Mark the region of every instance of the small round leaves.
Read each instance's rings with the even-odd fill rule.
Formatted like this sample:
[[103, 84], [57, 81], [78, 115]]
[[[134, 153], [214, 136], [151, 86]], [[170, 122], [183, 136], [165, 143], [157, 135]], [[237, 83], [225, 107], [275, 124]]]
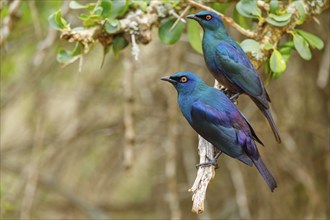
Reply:
[[188, 80], [189, 79], [185, 76], [182, 76], [180, 79], [181, 84], [182, 83], [186, 83]]

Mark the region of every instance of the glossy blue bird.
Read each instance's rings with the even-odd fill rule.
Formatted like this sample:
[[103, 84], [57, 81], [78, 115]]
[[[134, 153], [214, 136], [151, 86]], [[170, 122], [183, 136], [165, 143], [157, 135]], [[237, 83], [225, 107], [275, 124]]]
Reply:
[[269, 106], [270, 98], [257, 72], [241, 47], [237, 44], [235, 40], [230, 37], [227, 32], [220, 16], [211, 11], [201, 11], [196, 14], [187, 16], [187, 18], [194, 19], [200, 24], [204, 31], [202, 43], [203, 52], [205, 61], [208, 68], [217, 81], [227, 88], [230, 91], [237, 94], [247, 94], [257, 105], [267, 119], [278, 143], [281, 143], [281, 139], [277, 128], [272, 117]]
[[255, 133], [252, 127], [244, 116], [240, 112], [227, 96], [221, 91], [209, 86], [196, 75], [190, 72], [178, 72], [169, 77], [165, 77], [160, 79], [170, 82], [176, 89], [178, 93], [178, 103], [182, 113], [194, 130], [221, 151], [229, 156], [237, 159], [250, 166], [254, 164], [272, 191], [277, 187], [276, 181], [262, 160], [257, 148], [255, 141], [263, 145]]

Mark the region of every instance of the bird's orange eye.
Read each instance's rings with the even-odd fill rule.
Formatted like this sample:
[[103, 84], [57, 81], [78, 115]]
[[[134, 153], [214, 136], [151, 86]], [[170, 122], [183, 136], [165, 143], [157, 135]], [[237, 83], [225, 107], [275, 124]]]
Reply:
[[182, 83], [186, 83], [188, 80], [186, 76], [182, 76], [180, 79], [181, 84]]
[[209, 14], [205, 16], [205, 19], [208, 21], [212, 19], [212, 16]]

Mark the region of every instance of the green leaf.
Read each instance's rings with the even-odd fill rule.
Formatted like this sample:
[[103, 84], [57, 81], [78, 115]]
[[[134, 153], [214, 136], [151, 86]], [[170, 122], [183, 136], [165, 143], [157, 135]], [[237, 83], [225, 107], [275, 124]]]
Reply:
[[119, 29], [120, 28], [119, 23], [119, 21], [117, 19], [109, 20], [107, 18], [104, 26], [106, 32], [110, 34], [116, 33]]
[[182, 22], [178, 22], [178, 24], [171, 30], [170, 30], [176, 20], [176, 18], [170, 18], [161, 23], [158, 32], [160, 40], [165, 44], [171, 44], [169, 45], [176, 43], [180, 38], [184, 28], [184, 24]]
[[271, 72], [270, 68], [269, 59], [268, 60], [264, 62], [264, 71], [266, 74], [270, 74]]
[[291, 53], [292, 49], [293, 48], [287, 47], [282, 47], [278, 50], [280, 51], [282, 55], [289, 54]]
[[264, 48], [265, 50], [269, 50], [274, 48], [274, 45], [273, 45], [268, 42], [266, 44], [265, 42]]
[[111, 18], [114, 18], [123, 16], [126, 12], [129, 6], [129, 0], [112, 0], [112, 5]]
[[299, 29], [296, 29], [296, 30], [298, 33], [300, 35], [307, 41], [312, 48], [316, 48], [320, 50], [324, 47], [324, 43], [323, 42], [319, 37], [315, 35], [304, 31]]
[[251, 20], [250, 19], [243, 16], [238, 12], [236, 8], [235, 8], [233, 13], [233, 17], [234, 21], [242, 27], [246, 29], [249, 29], [250, 28], [250, 24]]
[[226, 3], [214, 2], [213, 4], [212, 2], [211, 8], [212, 8], [217, 11], [223, 14], [225, 13], [227, 9], [231, 6], [231, 3]]
[[281, 27], [286, 26], [290, 21], [290, 19], [285, 21], [277, 21], [275, 20], [271, 17], [267, 17], [266, 19], [267, 23], [268, 23], [274, 26]]
[[298, 12], [299, 16], [299, 19], [296, 20], [296, 24], [300, 25], [301, 24], [305, 21], [306, 15], [306, 13], [303, 1], [294, 1], [293, 3], [295, 7]]
[[280, 46], [283, 47], [287, 47], [294, 48], [295, 46], [294, 47], [294, 42], [293, 41], [289, 41], [284, 44]]
[[[149, 1], [150, 0], [143, 0], [145, 1], [137, 0], [131, 0], [132, 3], [134, 8], [135, 8], [135, 7], [140, 9], [144, 12], [146, 11]], [[169, 3], [171, 3], [170, 1]]]
[[103, 55], [100, 68], [102, 68], [103, 67], [106, 55], [107, 55], [111, 48], [111, 45], [106, 45], [108, 46], [104, 46], [103, 49]]
[[278, 15], [270, 13], [268, 16], [274, 20], [280, 22], [282, 22], [290, 20], [290, 19], [292, 15], [291, 13], [287, 13], [282, 15]]
[[72, 59], [71, 52], [67, 50], [60, 48], [57, 55], [57, 61], [62, 64], [66, 64], [68, 62]]
[[293, 41], [289, 41], [279, 47], [279, 51], [282, 55], [282, 56], [286, 63], [287, 62], [288, 62], [291, 56], [291, 53], [294, 48], [294, 44]]
[[281, 54], [278, 50], [274, 49], [272, 54], [270, 58], [270, 68], [273, 72], [277, 73], [281, 73], [285, 71], [286, 67], [286, 63]]
[[282, 72], [273, 72], [272, 75], [273, 78], [277, 79], [281, 78], [279, 77], [284, 73]]
[[299, 54], [302, 58], [306, 60], [310, 60], [312, 56], [308, 43], [304, 40], [304, 38], [297, 34], [294, 34], [293, 37], [293, 41], [296, 49]]
[[72, 9], [82, 9], [87, 8], [87, 5], [83, 5], [79, 3], [78, 2], [73, 0], [73, 1], [70, 2], [69, 7]]
[[49, 16], [48, 20], [51, 27], [56, 30], [62, 30], [67, 28], [68, 26], [68, 24], [64, 18], [62, 18], [61, 13], [61, 9], [59, 9], [59, 10]]
[[202, 42], [200, 30], [198, 23], [191, 20], [188, 20], [187, 23], [187, 30], [188, 40], [193, 49], [197, 51], [197, 52], [202, 54], [203, 53], [202, 48]]
[[282, 55], [283, 58], [285, 62], [288, 62], [290, 60], [291, 56], [291, 54], [289, 53], [282, 53], [282, 52], [280, 49], [279, 51]]
[[100, 5], [102, 8], [103, 9], [101, 15], [104, 18], [106, 18], [110, 16], [111, 14], [112, 8], [112, 4], [110, 0], [102, 0], [100, 4]]
[[82, 54], [83, 49], [83, 45], [82, 44], [78, 42], [73, 50], [73, 51], [66, 50], [62, 48], [59, 49], [57, 56], [57, 61], [62, 64], [66, 64], [70, 62], [77, 56], [81, 54]]
[[245, 52], [258, 52], [260, 50], [260, 46], [258, 42], [254, 40], [250, 39], [247, 39], [243, 41], [240, 44], [240, 45], [244, 51]]
[[78, 15], [78, 18], [84, 21], [88, 20], [89, 16], [85, 14], [82, 13]]
[[78, 42], [79, 43], [76, 43], [74, 50], [73, 50], [71, 55], [72, 57], [82, 54], [83, 50], [83, 46], [82, 43]]
[[103, 8], [99, 6], [98, 7], [97, 6], [93, 12], [93, 15], [100, 17], [101, 17], [101, 16], [103, 12]]
[[276, 12], [277, 12], [279, 8], [279, 4], [277, 0], [271, 0], [269, 4], [270, 8], [270, 12], [274, 14], [276, 14]]
[[113, 41], [112, 46], [113, 44], [113, 51], [116, 58], [118, 58], [119, 54], [120, 51], [125, 48], [128, 44], [127, 40], [122, 36], [116, 36]]
[[257, 5], [257, 1], [251, 0], [239, 0], [241, 1], [237, 3], [236, 6], [237, 11], [242, 15], [249, 18], [257, 18], [261, 17], [261, 11], [259, 7]]
[[91, 15], [89, 16], [88, 16], [86, 20], [84, 20], [83, 24], [85, 27], [89, 27], [97, 25], [101, 21], [101, 17], [98, 15]]

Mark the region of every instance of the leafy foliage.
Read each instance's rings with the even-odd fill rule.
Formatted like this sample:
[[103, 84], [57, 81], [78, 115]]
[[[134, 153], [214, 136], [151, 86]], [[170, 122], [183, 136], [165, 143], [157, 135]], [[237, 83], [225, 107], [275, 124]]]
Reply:
[[48, 19], [50, 26], [56, 30], [62, 30], [68, 28], [68, 24], [66, 20], [61, 16], [61, 10], [59, 10], [54, 13], [55, 14], [50, 15], [49, 19]]
[[245, 17], [250, 18], [260, 18], [261, 16], [261, 11], [259, 7], [257, 5], [257, 1], [244, 0], [241, 0], [236, 4], [236, 8], [239, 13]]
[[[85, 47], [91, 42], [85, 43], [83, 34], [92, 32], [90, 37], [101, 36], [98, 40], [104, 46], [104, 56], [111, 50], [117, 58], [120, 51], [124, 49], [128, 45], [131, 40], [131, 35], [141, 36], [139, 24], [137, 19], [130, 21], [128, 27], [122, 28], [122, 21], [128, 17], [130, 12], [138, 14], [136, 16], [155, 10], [157, 11], [159, 26], [158, 32], [159, 38], [164, 44], [172, 45], [179, 41], [183, 32], [186, 30], [189, 43], [195, 51], [202, 54], [201, 37], [201, 29], [197, 23], [189, 20], [186, 25], [177, 18], [187, 6], [188, 3], [184, 1], [168, 1], [164, 0], [157, 3], [157, 6], [147, 12], [147, 8], [151, 7], [152, 1], [124, 0], [102, 0], [83, 4], [75, 0], [70, 2], [70, 8], [78, 12], [77, 16], [82, 22], [82, 27], [71, 29], [70, 24], [61, 16], [61, 9], [49, 16], [49, 23], [51, 27], [59, 31], [70, 31], [72, 35], [77, 34], [82, 36], [69, 41], [76, 42], [75, 48], [71, 51], [63, 49], [59, 49], [58, 60], [60, 63], [67, 64], [77, 60], [78, 56], [88, 52], [90, 49]], [[254, 28], [257, 26], [267, 25], [275, 30], [285, 29], [287, 34], [292, 36], [292, 40], [287, 37], [288, 41], [280, 45], [276, 42], [269, 41], [261, 45], [258, 36], [254, 39], [247, 39], [242, 41], [241, 45], [245, 52], [250, 53], [252, 57], [265, 63], [265, 71], [275, 78], [279, 78], [283, 73], [290, 58], [292, 51], [296, 50], [301, 57], [306, 60], [310, 60], [312, 56], [310, 48], [315, 48], [320, 50], [324, 47], [324, 43], [319, 37], [300, 29], [295, 29], [295, 26], [302, 24], [306, 19], [307, 13], [304, 1], [295, 1], [289, 4], [282, 1], [272, 0], [263, 2], [264, 6], [260, 5], [258, 1], [245, 0], [241, 0], [237, 2], [230, 1], [218, 2], [210, 2], [205, 1], [204, 4], [229, 17], [233, 17], [234, 21], [244, 29], [252, 29], [256, 32], [261, 30]], [[92, 31], [96, 28], [99, 30], [97, 35]], [[191, 8], [189, 13], [194, 13], [195, 9]], [[270, 32], [267, 34], [274, 34]]]
[[270, 68], [273, 72], [274, 77], [277, 78], [285, 71], [286, 67], [286, 63], [282, 55], [278, 50], [274, 49], [274, 50], [271, 56], [269, 61], [270, 65]]
[[188, 20], [187, 23], [187, 30], [188, 38], [189, 42], [193, 49], [197, 51], [197, 52], [202, 54], [203, 53], [202, 48], [202, 42], [200, 26], [195, 22], [191, 20]]
[[[171, 18], [162, 22], [159, 28], [159, 37], [162, 42], [166, 44], [173, 44], [177, 42], [179, 40], [184, 29], [184, 24], [181, 22], [178, 23], [175, 27], [173, 26], [176, 21], [176, 19], [175, 18]], [[173, 27], [175, 28], [172, 28]]]

